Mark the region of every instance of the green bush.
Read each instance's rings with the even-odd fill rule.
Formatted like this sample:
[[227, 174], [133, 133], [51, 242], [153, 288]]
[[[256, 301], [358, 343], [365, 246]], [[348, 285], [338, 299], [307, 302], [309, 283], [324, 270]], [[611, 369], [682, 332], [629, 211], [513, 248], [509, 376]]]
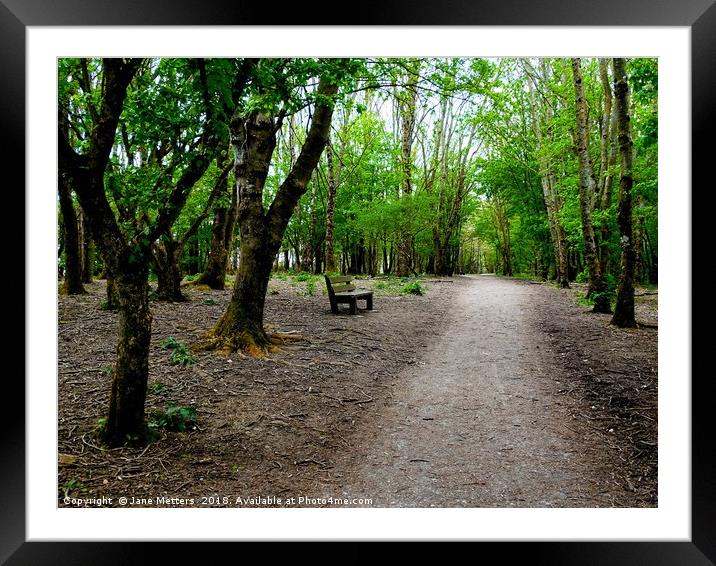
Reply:
[[576, 275], [575, 280], [578, 283], [586, 283], [589, 279], [589, 274], [587, 269], [585, 266], [584, 270]]
[[401, 289], [401, 293], [405, 294], [409, 294], [421, 296], [425, 294], [426, 289], [421, 285], [419, 281], [415, 281], [404, 285]]

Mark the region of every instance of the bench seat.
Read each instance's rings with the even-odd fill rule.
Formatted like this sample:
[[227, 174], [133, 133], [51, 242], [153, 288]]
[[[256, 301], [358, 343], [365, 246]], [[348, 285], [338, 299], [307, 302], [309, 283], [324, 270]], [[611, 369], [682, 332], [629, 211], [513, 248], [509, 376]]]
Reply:
[[365, 289], [358, 289], [351, 283], [352, 278], [348, 276], [344, 276], [330, 277], [324, 274], [332, 312], [335, 314], [339, 313], [338, 304], [348, 304], [350, 314], [357, 314], [357, 300], [366, 300], [366, 310], [373, 310], [373, 292]]

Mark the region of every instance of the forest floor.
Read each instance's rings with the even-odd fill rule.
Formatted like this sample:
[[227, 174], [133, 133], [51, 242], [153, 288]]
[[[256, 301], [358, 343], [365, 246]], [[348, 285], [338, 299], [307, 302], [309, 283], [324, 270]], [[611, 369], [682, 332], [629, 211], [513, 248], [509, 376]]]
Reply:
[[171, 336], [189, 346], [217, 321], [232, 293], [186, 286], [189, 302], [174, 304], [152, 303], [153, 329], [147, 414], [153, 420], [170, 405], [195, 407], [198, 423], [185, 432], [160, 431], [159, 439], [143, 448], [103, 449], [93, 437], [97, 422], [106, 412], [116, 340], [116, 314], [99, 309], [105, 290], [103, 281], [88, 285], [89, 295], [59, 297], [59, 449], [58, 506], [80, 505], [78, 498], [111, 497], [113, 507], [125, 496], [134, 507], [269, 506], [336, 507], [656, 507], [657, 503], [657, 293], [637, 296], [637, 320], [649, 326], [622, 330], [609, 325], [610, 316], [593, 314], [578, 302], [576, 290], [561, 290], [546, 284], [483, 275], [424, 280], [426, 296], [395, 295], [380, 278], [359, 282], [376, 290], [375, 311], [332, 315], [321, 283], [272, 278], [265, 306], [268, 329], [301, 336], [263, 359], [201, 352], [193, 366], [172, 365], [162, 343]]

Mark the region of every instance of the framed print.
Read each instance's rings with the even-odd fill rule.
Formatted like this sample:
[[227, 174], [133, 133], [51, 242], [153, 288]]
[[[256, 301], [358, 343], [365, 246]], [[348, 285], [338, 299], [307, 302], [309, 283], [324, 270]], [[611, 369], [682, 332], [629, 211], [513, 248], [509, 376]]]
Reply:
[[[654, 5], [645, 0], [572, 3], [566, 8], [555, 2], [527, 8], [511, 0], [487, 8], [459, 1], [438, 10], [425, 3], [406, 5], [391, 1], [379, 10], [357, 10], [353, 22], [339, 22], [320, 6], [291, 7], [266, 17], [261, 6], [210, 1], [200, 6], [186, 3], [166, 13], [160, 7], [65, 0], [49, 5], [38, 1], [0, 0], [0, 38], [3, 59], [2, 120], [5, 137], [13, 141], [2, 155], [6, 172], [26, 162], [24, 205], [26, 220], [26, 382], [23, 392], [7, 393], [19, 414], [7, 418], [3, 443], [2, 559], [10, 564], [119, 563], [142, 559], [149, 546], [145, 541], [348, 540], [468, 540], [488, 542], [505, 556], [548, 564], [707, 564], [716, 561], [714, 481], [708, 378], [691, 370], [691, 263], [696, 239], [690, 239], [692, 186], [711, 186], [705, 172], [710, 159], [716, 20], [716, 8], [707, 0]], [[658, 497], [643, 505], [580, 505], [585, 509], [495, 509], [499, 504], [446, 509], [423, 509], [430, 503], [379, 505], [388, 509], [163, 509], [115, 509], [101, 501], [72, 510], [55, 496], [58, 480], [47, 486], [48, 470], [56, 466], [57, 452], [38, 441], [49, 409], [57, 406], [53, 369], [46, 365], [52, 345], [45, 342], [58, 297], [46, 294], [56, 283], [56, 249], [45, 254], [37, 219], [47, 224], [48, 203], [41, 204], [37, 188], [58, 181], [53, 167], [43, 167], [42, 155], [57, 154], [54, 125], [58, 109], [48, 103], [48, 94], [56, 85], [59, 59], [99, 56], [108, 57], [244, 57], [443, 57], [524, 58], [525, 84], [518, 92], [527, 108], [540, 93], [528, 57], [591, 57], [597, 70], [597, 57], [658, 58], [658, 167], [659, 223], [667, 227], [668, 239], [663, 239], [662, 299], [657, 318], [659, 324]], [[207, 77], [221, 83], [220, 69], [189, 65], [170, 72], [205, 87], [203, 103], [210, 109]], [[152, 418], [156, 429], [197, 424], [189, 409], [171, 405], [169, 410]], [[323, 394], [341, 406], [360, 407], [374, 400], [356, 384], [355, 393]], [[332, 473], [317, 447], [292, 464]], [[274, 427], [290, 427], [291, 418], [304, 419], [307, 415], [286, 405], [278, 416], [266, 412]], [[146, 453], [140, 449], [118, 464], [117, 477], [146, 473], [130, 464]], [[371, 336], [370, 315], [358, 304], [361, 318], [352, 332], [362, 340]], [[401, 98], [393, 110], [375, 110], [376, 116], [401, 113], [401, 121], [411, 120], [410, 103]], [[326, 274], [325, 319], [340, 310]], [[183, 364], [194, 363], [181, 344], [161, 343]], [[352, 258], [345, 254], [346, 267], [336, 281], [349, 294], [358, 292], [345, 275]], [[186, 557], [186, 545], [161, 545], [166, 557]], [[288, 170], [310, 158], [310, 148], [290, 155]], [[302, 257], [297, 248], [284, 250], [286, 271]], [[326, 109], [320, 95], [310, 99], [316, 123]], [[183, 110], [204, 125], [213, 118], [187, 105]], [[220, 507], [227, 494], [206, 493], [208, 507]], [[132, 164], [130, 137], [124, 132], [124, 155], [116, 157]], [[312, 121], [299, 136], [306, 148], [315, 133]], [[440, 273], [435, 254], [418, 271]], [[415, 468], [431, 461], [427, 453], [408, 456]], [[76, 481], [67, 478], [64, 500], [73, 501]], [[495, 246], [492, 272], [508, 263]], [[382, 297], [358, 295], [369, 311]], [[259, 363], [250, 378], [259, 387], [265, 387]], [[210, 134], [198, 131], [185, 147], [196, 146]], [[250, 493], [268, 501], [255, 506], [271, 506], [274, 494]], [[202, 456], [190, 463], [198, 470], [212, 461]], [[156, 380], [148, 385], [158, 395], [167, 384]], [[78, 153], [77, 172], [91, 162]], [[434, 420], [434, 414], [420, 414], [421, 426]], [[345, 299], [355, 315], [357, 294]], [[136, 120], [147, 119], [136, 100]], [[571, 78], [578, 71], [565, 65], [562, 71]], [[286, 455], [274, 451], [279, 469]], [[217, 89], [238, 89], [241, 80]], [[86, 450], [99, 449], [83, 437]], [[326, 188], [334, 173], [325, 173]], [[214, 299], [201, 297], [208, 308]], [[8, 379], [6, 387], [22, 387]], [[56, 218], [58, 203], [51, 204]]]

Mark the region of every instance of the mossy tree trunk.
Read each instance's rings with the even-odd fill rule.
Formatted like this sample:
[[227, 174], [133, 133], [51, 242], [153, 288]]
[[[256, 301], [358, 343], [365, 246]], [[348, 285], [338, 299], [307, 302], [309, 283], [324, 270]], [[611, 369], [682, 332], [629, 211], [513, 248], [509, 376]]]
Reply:
[[58, 175], [59, 204], [63, 219], [64, 233], [64, 243], [65, 269], [64, 280], [61, 291], [66, 294], [82, 294], [86, 292], [82, 283], [82, 274], [80, 254], [80, 244], [77, 218], [72, 198], [68, 179], [62, 175]]
[[186, 298], [181, 291], [180, 286], [183, 275], [179, 266], [179, 262], [181, 255], [181, 249], [178, 244], [169, 234], [165, 234], [161, 241], [153, 246], [153, 253], [152, 257], [154, 266], [157, 276], [157, 299], [166, 302], [184, 302]]
[[123, 272], [115, 281], [119, 303], [118, 312], [118, 342], [111, 389], [107, 424], [105, 432], [105, 441], [112, 446], [117, 446], [127, 443], [142, 443], [145, 439], [144, 407], [146, 398], [149, 351], [151, 335], [151, 316], [148, 303], [147, 286], [148, 272], [145, 266]]
[[591, 216], [592, 212], [592, 205], [597, 187], [592, 162], [589, 153], [589, 135], [587, 113], [587, 105], [584, 90], [580, 58], [572, 58], [572, 65], [575, 94], [576, 122], [576, 149], [579, 165], [580, 187], [580, 206], [582, 230], [584, 245], [584, 255], [589, 274], [589, 285], [588, 296], [594, 299], [593, 313], [611, 313], [610, 299], [602, 271], [599, 257], [597, 251], [597, 244]]
[[615, 58], [613, 62], [615, 95], [621, 170], [620, 181], [618, 222], [620, 231], [621, 253], [620, 264], [621, 268], [615, 308], [612, 323], [620, 327], [636, 327], [634, 308], [634, 288], [635, 254], [633, 242], [632, 212], [633, 160], [633, 144], [631, 136], [629, 105], [629, 88], [627, 76], [625, 59]]
[[254, 349], [265, 350], [270, 343], [263, 326], [264, 304], [273, 261], [280, 248], [287, 225], [299, 199], [305, 193], [307, 185], [328, 139], [333, 110], [330, 100], [337, 92], [337, 86], [321, 78], [317, 91], [317, 100], [309, 129], [299, 156], [282, 184], [268, 210], [264, 209], [262, 198], [264, 186], [276, 144], [276, 134], [282, 120], [257, 111], [244, 115], [237, 113], [232, 118], [230, 128], [235, 160], [235, 173], [238, 197], [238, 219], [240, 230], [240, 250], [239, 265], [231, 301], [227, 310], [203, 343], [203, 347], [228, 348], [234, 350], [241, 348], [255, 354]]

